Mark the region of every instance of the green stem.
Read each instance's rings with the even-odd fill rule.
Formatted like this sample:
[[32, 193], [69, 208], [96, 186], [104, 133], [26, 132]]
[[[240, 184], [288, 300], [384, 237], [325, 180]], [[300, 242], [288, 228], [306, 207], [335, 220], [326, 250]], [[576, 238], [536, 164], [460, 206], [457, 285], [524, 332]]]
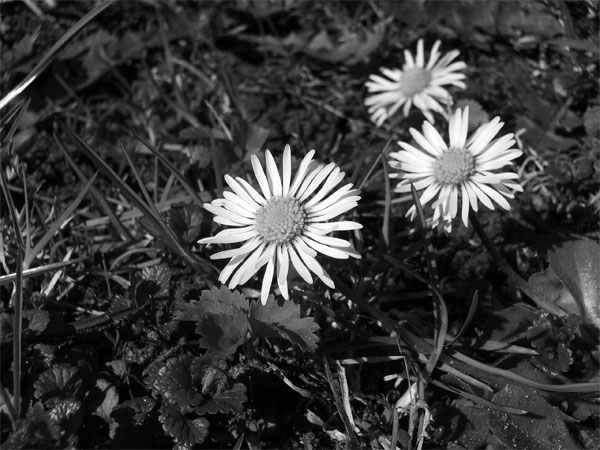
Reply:
[[500, 254], [490, 239], [485, 232], [475, 212], [470, 210], [470, 220], [473, 225], [476, 232], [480, 238], [483, 244], [492, 256], [500, 268], [507, 276], [512, 284], [527, 296], [533, 300], [538, 306], [551, 313], [560, 316], [566, 315], [566, 313], [552, 302], [540, 292], [529, 285], [506, 261]]

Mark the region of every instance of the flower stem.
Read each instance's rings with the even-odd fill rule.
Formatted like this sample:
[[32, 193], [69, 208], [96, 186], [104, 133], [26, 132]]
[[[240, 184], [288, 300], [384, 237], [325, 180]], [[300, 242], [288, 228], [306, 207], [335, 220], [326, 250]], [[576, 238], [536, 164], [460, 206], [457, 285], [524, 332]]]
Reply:
[[551, 313], [563, 317], [566, 313], [547, 298], [544, 294], [533, 288], [512, 268], [500, 254], [490, 239], [485, 232], [475, 212], [471, 210], [469, 216], [476, 232], [480, 238], [483, 244], [492, 256], [500, 268], [507, 276], [512, 284], [527, 296], [533, 300], [538, 306]]

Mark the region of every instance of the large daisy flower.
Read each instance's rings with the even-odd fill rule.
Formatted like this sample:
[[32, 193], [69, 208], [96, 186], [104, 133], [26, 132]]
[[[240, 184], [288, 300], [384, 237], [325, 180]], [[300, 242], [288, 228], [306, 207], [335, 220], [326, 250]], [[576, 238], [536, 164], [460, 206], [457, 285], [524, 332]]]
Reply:
[[407, 116], [412, 105], [421, 110], [428, 121], [434, 122], [432, 111], [445, 114], [442, 104], [447, 105], [452, 103], [452, 98], [445, 86], [452, 85], [463, 89], [466, 87], [464, 81], [465, 75], [459, 72], [467, 67], [463, 61], [454, 61], [459, 55], [459, 50], [453, 50], [442, 57], [439, 48], [441, 44], [439, 40], [434, 43], [428, 62], [425, 61], [423, 40], [419, 39], [417, 46], [416, 59], [408, 50], [404, 50], [405, 62], [402, 69], [392, 69], [384, 68], [380, 69], [384, 76], [376, 75], [371, 75], [366, 85], [368, 92], [374, 94], [366, 98], [365, 103], [371, 116], [371, 120], [380, 126], [403, 106], [403, 114]]
[[265, 152], [266, 174], [256, 154], [251, 156], [251, 163], [260, 189], [260, 193], [242, 178], [225, 175], [225, 180], [232, 191], [223, 193], [224, 198], [218, 198], [203, 206], [215, 216], [215, 222], [231, 227], [223, 230], [213, 237], [201, 239], [200, 244], [222, 244], [243, 243], [240, 247], [215, 253], [210, 259], [230, 259], [218, 278], [223, 283], [227, 282], [230, 289], [245, 283], [266, 264], [261, 291], [261, 302], [266, 303], [275, 272], [277, 283], [284, 298], [289, 299], [287, 279], [290, 263], [307, 283], [313, 284], [312, 271], [328, 286], [334, 289], [334, 283], [316, 259], [318, 252], [337, 259], [361, 258], [348, 241], [326, 235], [334, 231], [360, 229], [363, 225], [350, 221], [329, 221], [355, 207], [360, 197], [350, 183], [334, 191], [345, 175], [335, 164], [321, 165], [311, 159], [316, 151], [312, 150], [302, 159], [293, 181], [291, 181], [291, 148], [286, 144], [283, 155], [283, 164], [281, 176], [270, 150]]
[[[444, 141], [430, 122], [424, 122], [421, 133], [413, 128], [409, 130], [418, 147], [402, 142], [397, 142], [403, 150], [390, 153], [390, 165], [400, 171], [395, 177], [402, 179], [394, 190], [398, 192], [409, 192], [411, 183], [418, 190], [424, 190], [420, 197], [420, 203], [425, 204], [438, 197], [431, 205], [434, 210], [433, 225], [442, 224], [447, 232], [451, 231], [451, 222], [457, 215], [459, 198], [462, 202], [461, 215], [463, 223], [468, 227], [468, 216], [470, 208], [477, 212], [479, 201], [488, 208], [494, 210], [494, 203], [507, 210], [511, 209], [507, 199], [513, 199], [515, 191], [523, 191], [522, 187], [515, 181], [518, 177], [516, 173], [504, 168], [511, 165], [511, 161], [520, 156], [523, 152], [513, 146], [515, 142], [513, 133], [496, 138], [497, 134], [504, 124], [497, 116], [492, 121], [480, 126], [467, 141], [469, 107], [454, 112], [449, 123], [449, 145]], [[416, 211], [414, 206], [406, 213], [414, 219]]]

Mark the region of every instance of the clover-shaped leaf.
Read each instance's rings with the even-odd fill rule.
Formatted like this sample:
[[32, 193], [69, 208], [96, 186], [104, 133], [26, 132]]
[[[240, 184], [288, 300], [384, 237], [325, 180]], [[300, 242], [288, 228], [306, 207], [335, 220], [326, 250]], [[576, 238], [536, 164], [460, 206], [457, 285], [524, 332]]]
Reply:
[[288, 301], [279, 304], [274, 301], [269, 301], [266, 305], [262, 305], [258, 302], [253, 302], [251, 306], [249, 321], [253, 336], [260, 337], [281, 337], [286, 339], [303, 349], [313, 351], [317, 348], [318, 337], [315, 333], [319, 328], [312, 317], [301, 318], [301, 314], [300, 307], [292, 302]]
[[39, 378], [34, 383], [34, 396], [39, 399], [43, 397], [56, 396], [63, 398], [76, 397], [81, 387], [82, 383], [78, 368], [74, 367], [67, 363], [54, 364], [48, 369], [40, 374]]
[[195, 359], [189, 355], [181, 355], [181, 356], [170, 358], [163, 366], [159, 368], [155, 375], [151, 375], [152, 379], [150, 381], [152, 388], [156, 390], [167, 402], [173, 403], [183, 407], [197, 404], [201, 401], [202, 397], [198, 391], [194, 388], [195, 380], [190, 369], [191, 364]]
[[168, 434], [174, 438], [177, 444], [186, 448], [190, 448], [194, 445], [203, 443], [209, 431], [209, 421], [201, 417], [193, 419], [189, 419], [182, 414], [180, 410], [164, 404], [160, 409], [159, 421], [163, 424], [163, 428]]

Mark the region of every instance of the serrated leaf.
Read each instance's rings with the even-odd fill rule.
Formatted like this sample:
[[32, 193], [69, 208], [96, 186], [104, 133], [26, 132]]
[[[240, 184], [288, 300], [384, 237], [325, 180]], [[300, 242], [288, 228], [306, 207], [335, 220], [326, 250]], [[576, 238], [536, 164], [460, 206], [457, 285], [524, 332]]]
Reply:
[[207, 349], [210, 354], [224, 358], [236, 351], [239, 346], [245, 342], [248, 332], [248, 320], [247, 315], [244, 311], [239, 311], [233, 315], [223, 315], [207, 314], [198, 321], [195, 332], [203, 336], [199, 343], [200, 347]]
[[39, 399], [45, 396], [58, 396], [62, 398], [76, 397], [82, 384], [82, 380], [79, 374], [78, 368], [74, 367], [67, 363], [61, 363], [53, 365], [41, 374], [38, 379], [34, 383], [34, 396]]
[[577, 240], [563, 243], [549, 252], [549, 258], [550, 266], [576, 300], [582, 311], [583, 320], [600, 328], [600, 257], [600, 244], [590, 240]]
[[195, 444], [199, 444], [203, 443], [209, 432], [209, 421], [202, 417], [191, 420], [185, 417], [179, 410], [164, 404], [160, 409], [159, 421], [163, 424], [163, 429], [171, 436], [175, 439], [176, 443], [190, 448]]
[[216, 393], [213, 397], [209, 398], [206, 402], [196, 407], [196, 412], [201, 415], [208, 413], [209, 414], [223, 413], [228, 414], [235, 413], [240, 414], [243, 410], [243, 403], [247, 401], [246, 392], [246, 387], [240, 383], [236, 383], [232, 389]]
[[319, 326], [315, 322], [312, 317], [302, 318], [300, 307], [291, 301], [286, 301], [281, 304], [271, 301], [264, 305], [259, 302], [254, 301], [251, 305], [249, 321], [253, 336], [260, 337], [283, 337], [304, 350], [308, 350], [312, 351], [316, 349], [319, 338], [315, 333], [319, 330]]
[[496, 437], [508, 448], [521, 448], [546, 450], [551, 449], [575, 449], [579, 448], [572, 439], [562, 417], [561, 413], [557, 408], [552, 406], [535, 390], [525, 386], [509, 384], [494, 396], [493, 402], [499, 405], [523, 410], [529, 413], [524, 415], [512, 414], [493, 409], [489, 411], [488, 422], [489, 426]]
[[197, 404], [202, 400], [202, 396], [194, 387], [196, 379], [193, 375], [191, 370], [191, 366], [195, 358], [189, 355], [181, 355], [181, 356], [169, 358], [165, 364], [158, 369], [156, 376], [152, 375], [149, 381], [152, 387], [162, 396], [165, 401], [177, 404], [183, 407]]
[[242, 294], [236, 291], [232, 292], [224, 286], [220, 288], [214, 287], [210, 290], [203, 290], [199, 301], [192, 301], [187, 304], [179, 304], [174, 315], [177, 320], [188, 321], [199, 321], [205, 314], [226, 315], [233, 315], [241, 311], [248, 312], [248, 302]]

